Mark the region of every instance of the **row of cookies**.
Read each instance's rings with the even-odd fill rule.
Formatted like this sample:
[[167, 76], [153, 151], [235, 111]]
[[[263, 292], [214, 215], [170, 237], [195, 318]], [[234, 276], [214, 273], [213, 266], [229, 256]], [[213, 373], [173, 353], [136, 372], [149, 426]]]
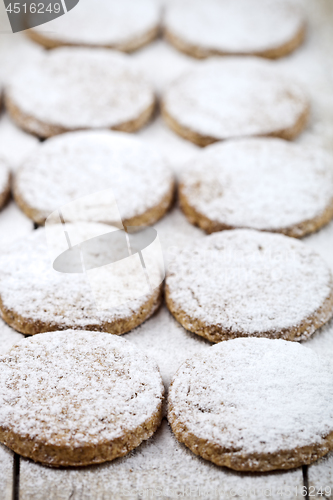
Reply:
[[270, 58], [277, 58], [288, 54], [302, 43], [306, 30], [304, 16], [294, 1], [273, 2], [272, 0], [243, 0], [236, 2], [225, 0], [207, 0], [204, 5], [200, 0], [181, 0], [166, 2], [163, 10], [160, 0], [124, 0], [120, 3], [115, 0], [98, 0], [92, 10], [88, 0], [81, 0], [79, 5], [65, 16], [52, 21], [48, 32], [37, 28], [27, 31], [29, 37], [46, 48], [53, 48], [61, 46], [87, 46], [111, 48], [126, 52], [136, 50], [155, 39], [162, 27], [166, 39], [176, 48], [194, 57], [202, 58], [212, 55], [239, 54], [248, 55], [257, 55]]
[[[27, 65], [23, 64], [8, 80], [4, 90], [4, 102], [14, 122], [28, 132], [44, 138], [68, 131], [97, 128], [106, 128], [129, 132], [137, 131], [150, 120], [156, 107], [156, 96], [153, 88], [137, 69], [131, 57], [107, 49], [77, 48], [64, 47], [50, 52], [41, 52]], [[166, 123], [179, 135], [201, 146], [205, 146], [219, 140], [250, 136], [269, 136], [293, 139], [303, 130], [307, 123], [310, 106], [308, 98], [303, 88], [284, 72], [279, 71], [273, 62], [251, 57], [214, 59], [201, 63], [195, 68], [181, 76], [166, 89], [161, 98], [160, 107]]]
[[[208, 233], [229, 229], [248, 228], [281, 233], [298, 238], [316, 231], [329, 222], [333, 215], [333, 156], [320, 148], [296, 144], [275, 138], [249, 138], [216, 143], [198, 152], [183, 165], [179, 178], [179, 195], [180, 205], [188, 220]], [[119, 132], [105, 131], [83, 131], [65, 133], [39, 144], [22, 163], [13, 177], [13, 195], [18, 205], [29, 218], [39, 225], [43, 225], [49, 214], [59, 207], [77, 198], [112, 186], [124, 226], [145, 226], [154, 224], [167, 212], [173, 200], [175, 179], [169, 164], [157, 150], [139, 139]], [[1, 167], [1, 206], [8, 199], [10, 174], [4, 163]], [[112, 224], [112, 214], [102, 213], [94, 216], [93, 220]], [[90, 220], [89, 215], [85, 213], [86, 221]]]
[[[135, 345], [121, 338], [104, 333], [66, 330], [61, 332], [43, 333], [15, 344], [8, 353], [0, 357], [0, 441], [19, 454], [50, 466], [80, 466], [105, 462], [127, 454], [154, 433], [161, 422], [164, 391], [160, 374], [155, 362]], [[173, 378], [168, 397], [168, 420], [178, 440], [184, 443], [196, 454], [216, 464], [242, 471], [265, 471], [293, 468], [314, 462], [332, 449], [333, 421], [330, 395], [333, 378], [332, 366], [328, 360], [298, 343], [255, 338], [229, 340], [210, 348], [183, 363]]]

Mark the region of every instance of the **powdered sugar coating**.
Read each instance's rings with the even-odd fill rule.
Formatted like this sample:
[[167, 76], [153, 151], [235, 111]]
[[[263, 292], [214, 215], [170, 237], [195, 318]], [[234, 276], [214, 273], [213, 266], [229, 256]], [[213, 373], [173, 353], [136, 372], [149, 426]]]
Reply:
[[[333, 207], [333, 157], [318, 148], [301, 146], [278, 139], [262, 138], [233, 141], [211, 145], [187, 163], [180, 180], [181, 192], [189, 206], [217, 225], [223, 225], [231, 227], [249, 227], [260, 230], [287, 231], [300, 224], [320, 217], [329, 207]], [[300, 227], [298, 235], [303, 235]]]
[[81, 0], [78, 6], [64, 16], [53, 21], [49, 25], [51, 33], [42, 32], [43, 37], [53, 42], [61, 44], [100, 46], [120, 48], [124, 45], [132, 44], [135, 40], [145, 36], [151, 31], [158, 27], [160, 19], [160, 11], [158, 2], [155, 0], [120, 0], [95, 0], [93, 6], [89, 0]]
[[12, 346], [24, 338], [23, 335], [22, 335], [11, 328], [3, 321], [0, 318], [0, 355], [2, 355], [6, 353]]
[[[265, 454], [268, 462], [284, 452], [289, 452], [288, 465], [292, 468], [299, 449], [316, 445], [323, 450], [323, 455], [329, 451], [329, 444], [325, 440], [333, 431], [333, 408], [331, 395], [333, 379], [332, 367], [325, 360], [309, 349], [295, 343], [278, 340], [252, 338], [250, 339], [236, 339], [219, 344], [186, 361], [176, 373], [169, 391], [169, 419], [174, 430], [178, 426], [183, 429], [182, 439], [185, 443], [193, 435], [200, 440], [217, 445], [222, 453], [250, 461], [251, 454], [255, 457]], [[251, 467], [255, 471], [258, 462], [254, 458]]]
[[[138, 325], [152, 314], [160, 304], [159, 288], [152, 290], [143, 286], [134, 269], [132, 275], [127, 274], [128, 268], [120, 269], [117, 276], [114, 276], [113, 290], [108, 289], [110, 309], [98, 309], [86, 274], [57, 272], [53, 269], [45, 234], [45, 228], [40, 228], [26, 237], [16, 241], [0, 254], [0, 293], [1, 315], [18, 330], [28, 334], [43, 331], [60, 330], [70, 328], [109, 331], [118, 334], [124, 333], [123, 329], [117, 327], [117, 322], [131, 324], [132, 319], [136, 316]], [[79, 236], [81, 242], [90, 239], [92, 229], [98, 234], [105, 234], [115, 229], [103, 224], [70, 224], [66, 224], [66, 229], [69, 235], [73, 234]], [[121, 303], [122, 294], [127, 288], [133, 291], [133, 298], [127, 302]], [[64, 233], [55, 232], [56, 236], [61, 234], [65, 242]], [[27, 330], [27, 326], [32, 325], [34, 331]], [[62, 247], [58, 254], [54, 251], [55, 255], [59, 255], [63, 251]], [[146, 307], [146, 316], [141, 310]], [[59, 235], [59, 249], [62, 242]], [[104, 293], [102, 288], [99, 293]]]
[[210, 137], [216, 140], [255, 135], [271, 135], [294, 126], [305, 112], [308, 106], [308, 100], [302, 88], [284, 74], [278, 71], [272, 62], [261, 60], [257, 58], [230, 58], [224, 59], [212, 59], [203, 63], [197, 68], [186, 73], [173, 83], [165, 92], [163, 98], [164, 111], [181, 126], [206, 137]]
[[16, 433], [20, 438], [71, 448], [76, 448], [87, 445], [98, 445], [104, 442], [110, 442], [129, 432], [133, 432], [159, 411], [163, 397], [163, 384], [156, 364], [129, 342], [123, 339], [100, 332], [79, 332], [69, 330], [62, 332], [45, 333], [22, 341], [11, 349], [8, 354], [0, 358], [0, 408], [0, 429]]
[[[135, 138], [121, 132], [101, 131], [84, 131], [64, 134], [46, 141], [24, 162], [15, 179], [15, 195], [36, 212], [37, 222], [43, 222], [51, 212], [65, 204], [82, 196], [111, 188], [114, 195], [123, 221], [139, 216], [159, 205], [173, 188], [173, 176], [168, 164], [157, 151]], [[102, 221], [108, 222], [106, 210], [101, 205]]]
[[302, 14], [291, 1], [262, 0], [207, 0], [203, 2], [199, 0], [176, 0], [168, 4], [165, 20], [165, 26], [170, 34], [180, 38], [183, 42], [207, 51], [207, 55], [211, 52], [246, 54], [260, 53], [272, 49], [276, 49], [290, 42], [304, 26], [304, 20]]
[[209, 340], [216, 341], [241, 336], [266, 336], [291, 340], [298, 340], [309, 336], [333, 315], [332, 291], [332, 277], [330, 269], [319, 255], [300, 241], [279, 234], [267, 233], [251, 230], [239, 229], [213, 234], [180, 251], [170, 267], [166, 280], [166, 296], [169, 309], [187, 329], [206, 336], [200, 329], [207, 329]]
[[7, 99], [26, 115], [33, 118], [31, 126], [36, 127], [32, 132], [43, 135], [43, 127], [38, 128], [38, 122], [67, 130], [91, 128], [113, 128], [136, 119], [154, 105], [154, 94], [150, 86], [141, 76], [135, 68], [131, 66], [128, 57], [119, 53], [104, 49], [74, 48], [64, 47], [49, 52], [43, 53], [20, 71], [16, 72], [5, 88]]

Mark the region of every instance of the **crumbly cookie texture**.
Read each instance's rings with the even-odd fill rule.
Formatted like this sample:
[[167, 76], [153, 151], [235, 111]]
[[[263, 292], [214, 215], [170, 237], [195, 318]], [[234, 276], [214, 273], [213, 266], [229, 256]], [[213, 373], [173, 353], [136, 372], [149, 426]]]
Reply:
[[284, 233], [289, 236], [300, 237], [317, 230], [330, 221], [333, 216], [333, 157], [321, 149], [299, 145], [275, 138], [255, 138], [219, 143], [209, 146], [186, 164], [180, 178], [179, 194], [181, 207], [191, 223], [195, 224], [209, 233], [226, 229], [244, 227]]
[[159, 32], [160, 16], [160, 4], [154, 0], [120, 0], [95, 0], [93, 9], [89, 0], [80, 0], [80, 5], [66, 15], [51, 22], [50, 31], [34, 29], [28, 30], [27, 34], [35, 41], [47, 48], [53, 48], [61, 46], [86, 46], [111, 48], [126, 52], [131, 52], [147, 44], [155, 38]]
[[297, 136], [305, 126], [308, 118], [309, 108], [308, 98], [302, 88], [284, 73], [278, 70], [273, 62], [253, 57], [249, 58], [230, 57], [226, 59], [212, 59], [203, 63], [198, 67], [184, 74], [170, 85], [164, 93], [162, 101], [162, 113], [167, 124], [179, 135], [201, 146], [206, 146], [219, 140], [249, 136], [270, 136], [291, 139]]
[[6, 204], [10, 196], [11, 188], [11, 176], [10, 171], [5, 161], [3, 161], [0, 157], [0, 210]]
[[7, 355], [0, 357], [0, 441], [19, 454], [52, 466], [84, 465], [104, 462], [124, 455], [150, 437], [160, 424], [162, 414], [163, 384], [158, 368], [155, 363], [128, 341], [99, 332], [80, 332], [69, 330], [62, 332], [45, 333], [29, 339], [25, 339], [14, 346]]
[[24, 338], [21, 334], [14, 330], [5, 323], [4, 321], [0, 319], [0, 355], [2, 355], [6, 353], [12, 346]]
[[5, 88], [5, 101], [7, 108], [13, 119], [20, 127], [38, 136], [47, 137], [74, 130], [98, 128], [106, 128], [128, 132], [138, 130], [151, 118], [155, 105], [155, 98], [153, 90], [140, 74], [130, 63], [128, 56], [105, 49], [63, 47], [40, 55], [13, 75]]
[[277, 469], [289, 469], [313, 462], [333, 449], [333, 408], [331, 394], [333, 379], [332, 365], [306, 347], [282, 340], [250, 338], [236, 339], [219, 344], [188, 360], [179, 368], [172, 382], [169, 392], [168, 419], [177, 438], [198, 455], [219, 465], [242, 471], [267, 471]]
[[166, 38], [178, 49], [194, 57], [203, 58], [213, 55], [256, 55], [274, 59], [286, 55], [294, 50], [302, 43], [305, 33], [305, 20], [302, 12], [293, 2], [287, 1], [277, 2], [273, 0], [238, 0], [234, 3], [227, 0], [208, 0], [204, 2], [197, 0], [175, 0], [167, 5], [164, 28]]
[[308, 338], [318, 328], [328, 321], [333, 314], [333, 284], [331, 270], [319, 255], [300, 241], [283, 235], [243, 229], [238, 229], [213, 234], [182, 250], [170, 265], [166, 280], [166, 300], [169, 310], [185, 328], [215, 343], [237, 337], [258, 337], [279, 338], [296, 341]]
[[[51, 212], [69, 202], [83, 196], [110, 188], [116, 200], [120, 215], [125, 225], [139, 226], [153, 224], [165, 214], [173, 200], [174, 186], [173, 174], [164, 158], [156, 151], [137, 139], [124, 133], [108, 131], [82, 131], [64, 134], [46, 141], [25, 161], [15, 177], [14, 184], [14, 195], [18, 204], [26, 214], [38, 224], [44, 224], [45, 220]], [[108, 207], [104, 207], [101, 199], [100, 220], [94, 215], [94, 220], [112, 224], [112, 219], [108, 221]], [[89, 220], [89, 208], [88, 206], [85, 220]]]
[[[92, 288], [93, 276], [77, 272], [66, 273], [53, 270], [53, 259], [63, 252], [63, 247], [54, 250], [52, 259], [46, 239], [45, 228], [40, 228], [24, 238], [14, 242], [7, 250], [0, 255], [0, 313], [3, 319], [16, 330], [28, 335], [71, 328], [75, 329], [103, 331], [120, 335], [136, 327], [152, 315], [161, 303], [161, 285], [153, 289], [148, 284], [138, 260], [129, 265], [114, 269], [112, 276], [105, 273], [105, 278], [109, 277], [109, 283], [100, 280], [99, 284]], [[77, 224], [66, 224], [67, 234], [77, 236], [81, 242], [91, 239], [92, 232], [98, 235], [106, 234], [115, 229], [103, 224]], [[66, 241], [62, 229], [55, 229], [55, 239], [58, 234], [59, 244]], [[98, 257], [108, 256], [108, 247], [102, 244]], [[103, 298], [111, 307], [97, 307], [95, 300], [101, 302]], [[129, 289], [131, 293], [130, 299], [126, 293]], [[73, 247], [76, 242], [72, 240]]]

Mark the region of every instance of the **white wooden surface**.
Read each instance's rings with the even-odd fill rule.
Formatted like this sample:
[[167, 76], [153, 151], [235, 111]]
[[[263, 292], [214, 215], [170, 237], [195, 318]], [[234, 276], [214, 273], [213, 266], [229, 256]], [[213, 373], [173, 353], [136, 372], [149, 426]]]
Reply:
[[0, 496], [1, 500], [12, 500], [13, 476], [13, 453], [4, 446], [0, 444]]

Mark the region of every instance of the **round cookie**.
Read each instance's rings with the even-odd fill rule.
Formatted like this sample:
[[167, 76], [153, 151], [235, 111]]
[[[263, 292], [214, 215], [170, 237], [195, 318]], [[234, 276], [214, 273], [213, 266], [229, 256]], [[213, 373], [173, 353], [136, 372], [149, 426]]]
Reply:
[[[59, 272], [53, 268], [54, 258], [60, 255], [69, 248], [64, 237], [69, 238], [72, 247], [76, 247], [77, 242], [85, 242], [96, 236], [107, 235], [115, 229], [104, 224], [92, 223], [66, 223], [65, 228], [57, 224], [48, 228], [48, 246], [44, 227], [34, 231], [28, 236], [13, 243], [0, 256], [0, 312], [3, 319], [11, 326], [20, 332], [28, 335], [57, 330], [74, 329], [103, 331], [118, 335], [125, 333], [142, 323], [156, 311], [161, 302], [161, 285], [153, 288], [147, 282], [147, 278], [137, 254], [126, 260], [125, 264], [110, 271], [103, 266], [103, 274], [108, 283], [104, 283], [93, 267], [100, 267], [100, 261], [94, 266], [88, 266], [89, 271], [83, 273], [80, 267]], [[100, 259], [104, 266], [113, 260], [109, 259], [110, 252], [108, 242], [101, 239], [96, 254], [96, 260]], [[121, 247], [113, 246], [112, 250], [123, 263], [126, 257]], [[95, 261], [93, 256], [88, 255], [88, 264]]]
[[[139, 226], [153, 224], [165, 214], [173, 200], [174, 184], [172, 172], [159, 153], [136, 138], [120, 132], [100, 131], [84, 131], [68, 133], [45, 141], [23, 164], [15, 177], [13, 190], [16, 201], [26, 215], [39, 224], [43, 224], [51, 212], [75, 199], [88, 194], [111, 188], [116, 200], [121, 217], [125, 226]], [[103, 211], [103, 202], [101, 202], [99, 222], [112, 223], [112, 214], [108, 215], [108, 205]], [[90, 221], [89, 205], [87, 206], [84, 220]]]
[[4, 161], [0, 158], [0, 209], [6, 204], [10, 196], [11, 188], [11, 176], [10, 171], [8, 167]]
[[308, 99], [301, 87], [276, 68], [273, 62], [254, 58], [241, 58], [231, 57], [224, 59], [214, 59], [201, 63], [199, 67], [189, 71], [172, 83], [165, 92], [162, 101], [162, 114], [167, 124], [179, 135], [201, 146], [206, 146], [219, 140], [249, 136], [273, 136], [291, 140], [298, 135], [306, 125], [309, 111]]
[[298, 47], [303, 41], [305, 33], [305, 22], [301, 11], [291, 1], [253, 0], [238, 0], [234, 1], [224, 0], [178, 0], [169, 3], [166, 11], [165, 22], [165, 36], [177, 49], [197, 58], [203, 58], [213, 55], [256, 55], [274, 59], [288, 54]]
[[299, 145], [274, 138], [259, 138], [224, 142], [209, 146], [187, 164], [180, 178], [179, 195], [181, 207], [191, 223], [195, 224], [209, 233], [222, 230], [243, 227], [269, 231], [280, 232], [293, 237], [300, 237], [317, 230], [330, 221], [333, 216], [333, 158], [321, 149]]
[[314, 331], [328, 321], [333, 314], [333, 283], [331, 271], [323, 259], [310, 248], [301, 242], [283, 235], [244, 229], [238, 229], [213, 234], [182, 250], [170, 265], [166, 280], [166, 300], [168, 308], [184, 328], [206, 338], [212, 342], [218, 342], [232, 338], [249, 336], [275, 338], [296, 341], [308, 338]]
[[163, 384], [157, 365], [128, 341], [102, 333], [68, 331], [47, 333], [22, 341], [12, 348], [7, 355], [0, 357], [0, 441], [19, 454], [52, 466], [80, 466], [104, 462], [123, 456], [152, 435], [160, 424], [162, 416]]
[[88, 0], [80, 0], [80, 4], [71, 12], [52, 21], [52, 30], [48, 32], [38, 30], [38, 28], [28, 30], [27, 34], [35, 41], [47, 48], [52, 48], [62, 46], [86, 46], [111, 48], [126, 52], [131, 52], [145, 45], [154, 39], [158, 35], [160, 20], [160, 8], [158, 3], [154, 0], [120, 0], [95, 0], [94, 5]]
[[219, 465], [242, 471], [267, 471], [277, 469], [288, 469], [312, 463], [333, 449], [333, 410], [331, 394], [333, 379], [332, 365], [311, 350], [297, 343], [257, 338], [247, 338], [223, 342], [186, 361], [179, 369], [173, 379], [169, 392], [168, 420], [178, 440], [184, 443], [196, 454]]
[[137, 131], [151, 118], [155, 105], [155, 97], [151, 87], [131, 65], [128, 56], [105, 49], [81, 48], [64, 47], [42, 54], [28, 65], [21, 68], [10, 80], [5, 90], [5, 104], [11, 116], [17, 125], [29, 132], [41, 137], [50, 137], [67, 131], [97, 128], [107, 128], [129, 132]]

